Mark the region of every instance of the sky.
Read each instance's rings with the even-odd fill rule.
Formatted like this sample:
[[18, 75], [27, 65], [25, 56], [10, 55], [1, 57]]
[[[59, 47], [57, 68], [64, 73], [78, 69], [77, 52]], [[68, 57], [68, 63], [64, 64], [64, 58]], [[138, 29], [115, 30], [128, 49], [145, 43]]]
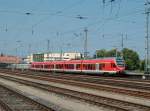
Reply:
[[144, 14], [145, 8], [145, 0], [114, 0], [114, 2], [110, 2], [110, 0], [105, 0], [105, 4], [102, 0], [0, 0], [0, 52], [5, 54], [12, 55], [25, 56], [31, 53], [47, 52], [47, 41], [50, 40], [49, 51], [54, 52], [60, 52], [61, 50], [64, 52], [79, 52], [83, 53], [84, 46], [85, 34], [84, 30], [87, 28], [88, 51], [91, 56], [99, 49], [104, 49], [109, 50], [115, 48], [121, 51], [121, 46], [122, 36], [123, 34], [124, 47], [132, 49], [138, 52], [140, 58], [144, 58], [145, 54], [145, 49], [146, 15]]

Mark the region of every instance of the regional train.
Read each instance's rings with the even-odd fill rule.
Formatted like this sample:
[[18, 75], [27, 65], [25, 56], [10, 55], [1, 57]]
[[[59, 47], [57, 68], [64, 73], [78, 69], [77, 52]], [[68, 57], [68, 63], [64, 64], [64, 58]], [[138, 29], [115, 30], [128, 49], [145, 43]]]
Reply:
[[124, 72], [125, 68], [125, 63], [123, 59], [121, 58], [101, 58], [103, 59], [99, 59], [83, 60], [77, 60], [61, 61], [55, 61], [39, 62], [32, 62], [30, 69], [33, 70], [45, 71], [60, 72], [76, 73], [80, 73], [93, 74], [122, 74]]

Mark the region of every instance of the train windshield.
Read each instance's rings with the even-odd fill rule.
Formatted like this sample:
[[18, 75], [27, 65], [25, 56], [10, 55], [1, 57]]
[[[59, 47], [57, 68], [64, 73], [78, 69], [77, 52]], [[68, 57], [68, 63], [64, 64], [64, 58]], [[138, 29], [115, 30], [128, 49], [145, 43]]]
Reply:
[[125, 63], [123, 59], [121, 58], [116, 58], [116, 61], [117, 65], [121, 67], [125, 67]]

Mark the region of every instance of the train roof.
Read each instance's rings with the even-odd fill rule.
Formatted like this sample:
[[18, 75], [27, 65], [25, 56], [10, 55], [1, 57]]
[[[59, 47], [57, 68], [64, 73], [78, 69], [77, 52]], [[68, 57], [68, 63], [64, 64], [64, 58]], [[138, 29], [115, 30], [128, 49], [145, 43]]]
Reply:
[[75, 60], [61, 61], [53, 61], [39, 62], [32, 62], [32, 64], [51, 64], [49, 63], [58, 64], [73, 64], [73, 63], [77, 64], [82, 62], [83, 63], [93, 63], [98, 62], [96, 63], [101, 62], [113, 62], [117, 59], [115, 58], [99, 58], [101, 59], [96, 59], [82, 60]]

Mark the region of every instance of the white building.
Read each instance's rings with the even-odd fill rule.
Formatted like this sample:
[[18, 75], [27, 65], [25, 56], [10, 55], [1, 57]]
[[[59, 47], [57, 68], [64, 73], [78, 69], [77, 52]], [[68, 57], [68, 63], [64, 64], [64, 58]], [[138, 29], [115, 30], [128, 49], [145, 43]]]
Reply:
[[[70, 60], [81, 59], [82, 58], [82, 54], [80, 53], [72, 52], [68, 52], [70, 53], [40, 53], [45, 55], [42, 57], [44, 57], [43, 60], [46, 61], [51, 61], [66, 60]], [[27, 56], [26, 61], [25, 59], [26, 63], [29, 63], [34, 62], [35, 59], [32, 53], [31, 55]]]
[[73, 53], [69, 52], [71, 53], [45, 53], [44, 56], [44, 61], [48, 61], [61, 60], [68, 60], [81, 59], [82, 55], [81, 53], [77, 53], [71, 52]]
[[29, 54], [31, 55], [28, 55], [26, 59], [24, 61], [29, 64], [29, 63], [33, 62], [33, 54]]

